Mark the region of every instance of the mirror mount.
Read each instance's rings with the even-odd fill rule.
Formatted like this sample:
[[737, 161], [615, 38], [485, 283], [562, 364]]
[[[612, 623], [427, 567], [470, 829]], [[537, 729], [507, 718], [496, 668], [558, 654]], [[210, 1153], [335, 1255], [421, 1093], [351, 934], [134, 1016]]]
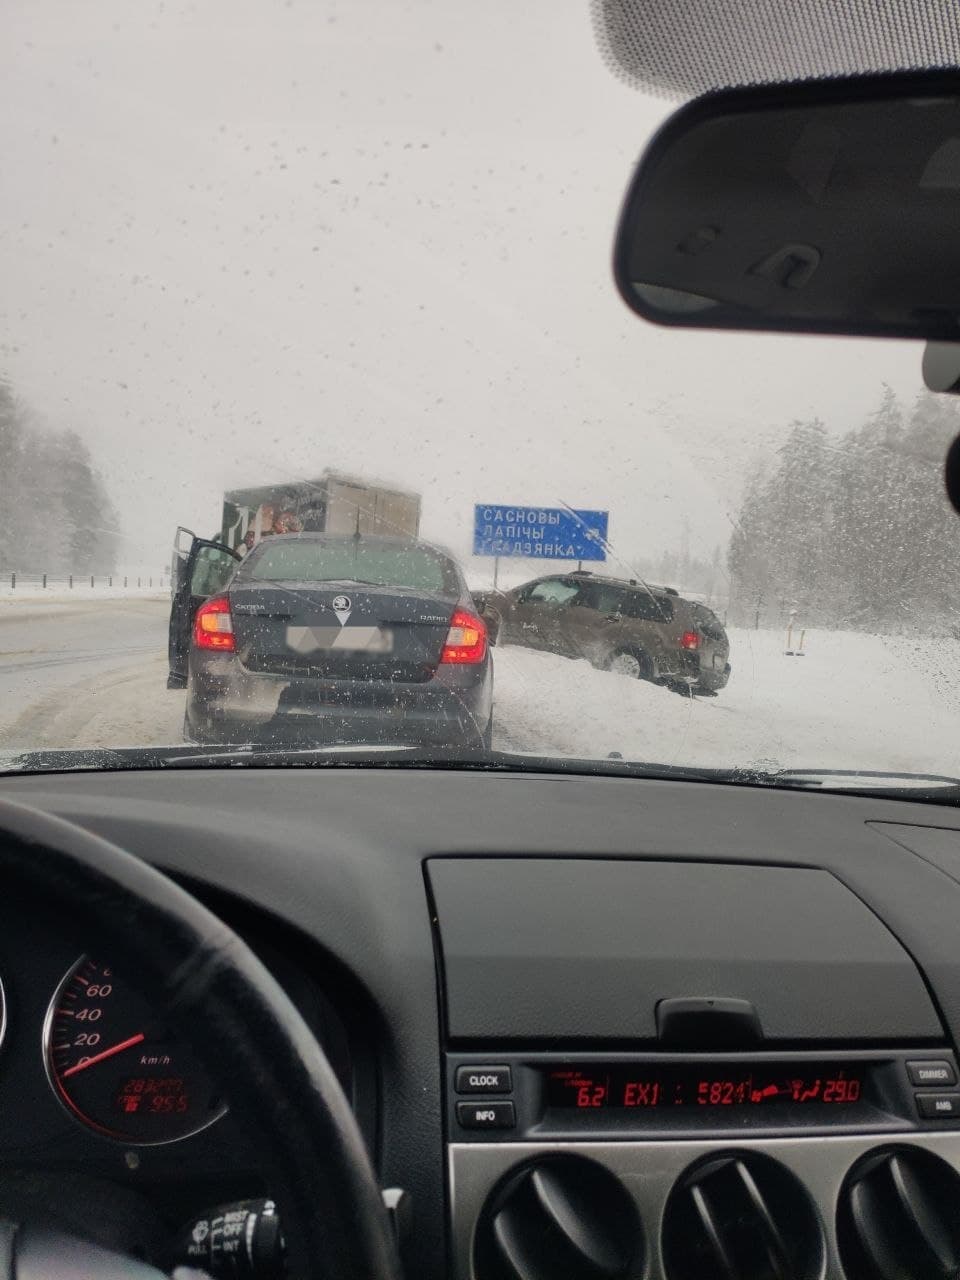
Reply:
[[[923, 376], [925, 385], [930, 391], [943, 394], [960, 394], [960, 343], [942, 343], [928, 342], [923, 355]], [[955, 511], [960, 512], [960, 435], [952, 443], [947, 453], [944, 466], [944, 482], [948, 498]]]
[[955, 510], [960, 514], [960, 435], [951, 444], [946, 457], [944, 471], [945, 486], [948, 498]]
[[925, 347], [922, 364], [922, 372], [925, 385], [929, 391], [947, 394], [960, 394], [960, 343], [928, 342]]

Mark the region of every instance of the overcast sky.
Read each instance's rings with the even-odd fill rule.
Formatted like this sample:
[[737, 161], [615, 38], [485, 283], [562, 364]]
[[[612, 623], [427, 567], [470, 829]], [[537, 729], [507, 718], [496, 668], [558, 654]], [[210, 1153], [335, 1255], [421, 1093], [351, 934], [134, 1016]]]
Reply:
[[474, 501], [569, 504], [611, 510], [610, 537], [630, 557], [676, 547], [687, 521], [694, 550], [726, 542], [745, 471], [760, 450], [773, 448], [792, 418], [817, 414], [839, 432], [876, 405], [883, 380], [909, 399], [920, 389], [920, 347], [902, 344], [684, 334], [650, 328], [626, 311], [610, 283], [609, 256], [618, 206], [638, 151], [672, 104], [645, 98], [619, 84], [605, 68], [593, 44], [587, 0], [135, 0], [0, 0], [0, 370], [54, 426], [76, 426], [90, 443], [121, 511], [129, 564], [163, 565], [176, 523], [213, 531], [224, 486], [317, 475], [328, 465], [388, 478], [424, 492], [424, 532], [466, 554]]

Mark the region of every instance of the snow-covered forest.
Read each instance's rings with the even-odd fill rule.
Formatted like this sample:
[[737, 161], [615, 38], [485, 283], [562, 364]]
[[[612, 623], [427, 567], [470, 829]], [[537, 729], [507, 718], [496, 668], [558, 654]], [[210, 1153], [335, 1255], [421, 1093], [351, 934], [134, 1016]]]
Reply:
[[29, 574], [110, 573], [116, 566], [119, 533], [116, 513], [82, 439], [72, 430], [53, 431], [41, 424], [8, 383], [0, 377], [0, 510], [0, 571]]
[[744, 626], [784, 624], [794, 609], [799, 624], [868, 631], [956, 631], [960, 626], [960, 597], [957, 586], [960, 557], [960, 519], [946, 499], [941, 472], [948, 445], [960, 431], [960, 407], [955, 399], [923, 394], [906, 407], [887, 388], [877, 409], [861, 426], [838, 438], [819, 420], [795, 422], [774, 460], [758, 468], [749, 480], [727, 554], [730, 577], [729, 619]]

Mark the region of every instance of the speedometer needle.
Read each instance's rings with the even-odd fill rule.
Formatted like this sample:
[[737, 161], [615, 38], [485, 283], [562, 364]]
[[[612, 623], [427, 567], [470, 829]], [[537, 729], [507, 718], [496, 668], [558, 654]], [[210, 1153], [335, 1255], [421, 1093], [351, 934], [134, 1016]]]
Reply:
[[139, 1033], [103, 1051], [76, 1064], [63, 1072], [61, 1078], [65, 1079], [116, 1055], [144, 1041], [145, 1037], [144, 1033]]

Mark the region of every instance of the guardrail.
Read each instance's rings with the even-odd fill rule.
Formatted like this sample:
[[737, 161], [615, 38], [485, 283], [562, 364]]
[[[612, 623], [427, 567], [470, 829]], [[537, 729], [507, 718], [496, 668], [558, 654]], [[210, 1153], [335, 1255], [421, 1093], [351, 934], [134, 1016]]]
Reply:
[[0, 590], [5, 591], [29, 590], [31, 593], [38, 590], [50, 590], [54, 591], [103, 589], [124, 590], [164, 589], [169, 587], [169, 574], [78, 574], [56, 575], [44, 573], [40, 574], [27, 574], [9, 570], [0, 575]]

